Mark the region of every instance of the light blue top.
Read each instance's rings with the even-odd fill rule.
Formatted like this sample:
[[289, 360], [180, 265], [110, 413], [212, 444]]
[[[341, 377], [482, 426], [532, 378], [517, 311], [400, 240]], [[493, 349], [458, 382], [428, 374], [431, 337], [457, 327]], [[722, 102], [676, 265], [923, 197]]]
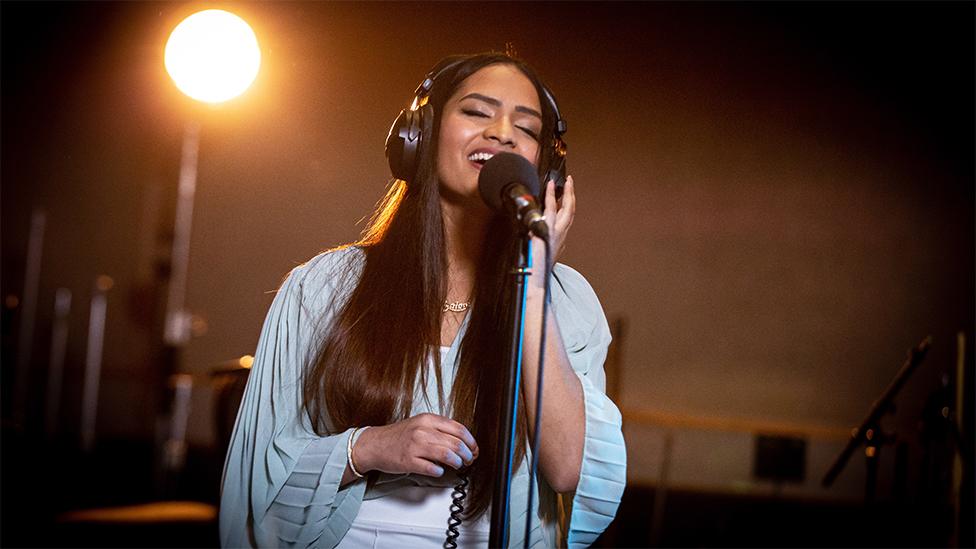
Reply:
[[[302, 375], [321, 341], [322, 327], [331, 321], [337, 292], [347, 292], [350, 278], [342, 273], [361, 268], [363, 252], [352, 247], [320, 254], [291, 272], [277, 293], [265, 321], [224, 466], [220, 514], [220, 538], [223, 547], [335, 547], [347, 532], [364, 498], [380, 497], [405, 484], [450, 485], [454, 478], [435, 479], [418, 475], [382, 475], [368, 492], [363, 479], [339, 487], [346, 465], [346, 443], [352, 429], [323, 437], [316, 435], [302, 406]], [[606, 395], [603, 364], [611, 338], [606, 319], [595, 293], [585, 279], [569, 266], [558, 264], [553, 268], [552, 305], [571, 364], [582, 385], [585, 404], [585, 440], [580, 479], [573, 496], [567, 542], [568, 547], [584, 547], [592, 544], [614, 518], [626, 483], [626, 456], [619, 410]], [[556, 497], [540, 474], [534, 506], [538, 520], [533, 520], [531, 547], [556, 546]], [[512, 479], [510, 507], [510, 547], [522, 547], [528, 500], [528, 459], [524, 460]], [[453, 367], [468, 320], [464, 321], [443, 363]], [[426, 402], [441, 406], [433, 383]], [[445, 368], [445, 387], [453, 377], [453, 368]]]

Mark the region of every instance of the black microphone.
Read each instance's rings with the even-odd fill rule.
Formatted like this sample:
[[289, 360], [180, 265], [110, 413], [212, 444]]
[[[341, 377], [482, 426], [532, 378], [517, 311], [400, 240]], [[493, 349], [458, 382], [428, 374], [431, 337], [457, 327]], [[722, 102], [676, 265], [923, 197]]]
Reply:
[[548, 239], [548, 227], [535, 198], [540, 193], [540, 183], [536, 169], [526, 158], [514, 153], [500, 153], [495, 155], [484, 164], [481, 170], [478, 182], [480, 194], [487, 205], [496, 211], [507, 211], [515, 214], [518, 221], [528, 230], [542, 239]]

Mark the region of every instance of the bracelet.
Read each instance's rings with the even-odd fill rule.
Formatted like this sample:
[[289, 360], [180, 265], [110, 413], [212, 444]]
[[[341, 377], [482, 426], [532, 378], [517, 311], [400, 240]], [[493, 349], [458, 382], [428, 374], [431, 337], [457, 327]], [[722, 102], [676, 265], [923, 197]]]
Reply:
[[364, 478], [364, 475], [357, 470], [354, 463], [352, 452], [355, 444], [359, 436], [369, 428], [369, 426], [361, 427], [355, 428], [347, 440], [347, 463], [350, 469], [355, 476], [360, 479]]

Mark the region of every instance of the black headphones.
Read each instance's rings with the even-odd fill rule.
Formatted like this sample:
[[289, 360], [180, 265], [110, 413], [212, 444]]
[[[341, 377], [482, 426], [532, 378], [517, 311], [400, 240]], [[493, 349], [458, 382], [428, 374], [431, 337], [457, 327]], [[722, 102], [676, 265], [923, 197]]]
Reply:
[[[422, 129], [425, 120], [433, 117], [432, 108], [428, 103], [429, 96], [435, 82], [442, 74], [462, 63], [467, 61], [471, 58], [466, 56], [460, 59], [449, 59], [441, 62], [430, 71], [415, 91], [415, 97], [412, 104], [409, 108], [402, 110], [392, 125], [386, 141], [385, 150], [392, 173], [395, 178], [410, 182], [416, 177], [419, 160], [419, 151], [424, 138]], [[544, 186], [549, 180], [555, 180], [557, 197], [561, 195], [566, 177], [566, 161], [567, 147], [561, 136], [566, 132], [566, 122], [561, 117], [554, 97], [548, 88], [543, 86], [544, 95], [554, 112], [556, 119], [552, 140], [549, 145], [552, 149], [549, 162], [542, 182]]]

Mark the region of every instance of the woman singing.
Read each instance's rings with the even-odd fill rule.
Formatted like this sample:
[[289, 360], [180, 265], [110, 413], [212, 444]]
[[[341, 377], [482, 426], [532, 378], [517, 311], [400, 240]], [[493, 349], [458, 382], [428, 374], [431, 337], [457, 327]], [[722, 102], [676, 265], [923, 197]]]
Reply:
[[[509, 55], [493, 54], [448, 57], [433, 68], [417, 92], [417, 100], [396, 121], [386, 148], [395, 179], [358, 242], [319, 255], [293, 270], [280, 287], [265, 322], [225, 463], [220, 518], [223, 546], [438, 547], [444, 544], [454, 486], [463, 478], [468, 480], [458, 544], [463, 547], [487, 546], [497, 442], [506, 430], [498, 426], [498, 404], [508, 363], [509, 321], [514, 305], [512, 277], [519, 234], [511, 221], [492, 212], [479, 196], [478, 179], [484, 161], [501, 152], [515, 153], [530, 161], [546, 179], [562, 166], [564, 126], [553, 98], [530, 67]], [[546, 270], [536, 267], [526, 281], [523, 360], [510, 505], [510, 546], [523, 546], [526, 513], [533, 513], [530, 546], [589, 546], [613, 519], [624, 488], [626, 458], [619, 411], [604, 393], [603, 363], [611, 337], [596, 293], [577, 271], [558, 263], [552, 269], [550, 313], [547, 324], [538, 485], [529, 510], [528, 445], [536, 417], [537, 368]], [[575, 214], [574, 182], [568, 177], [560, 198], [551, 179], [544, 188], [544, 203], [552, 250], [558, 258]], [[532, 254], [538, 264], [544, 262], [544, 243], [533, 238]], [[569, 524], [557, 529], [557, 504]]]

